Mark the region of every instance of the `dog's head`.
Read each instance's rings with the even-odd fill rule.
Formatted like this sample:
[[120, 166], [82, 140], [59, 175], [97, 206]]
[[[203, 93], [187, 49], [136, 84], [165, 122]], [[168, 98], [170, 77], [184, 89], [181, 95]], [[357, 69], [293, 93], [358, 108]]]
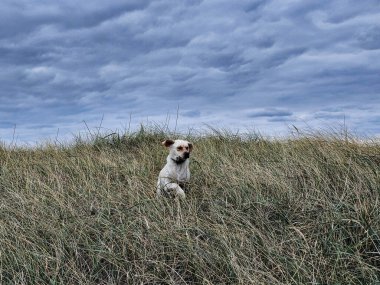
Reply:
[[179, 164], [185, 162], [190, 156], [191, 151], [192, 153], [193, 148], [193, 144], [187, 141], [183, 140], [171, 140], [169, 139], [162, 142], [162, 144], [170, 150], [169, 155], [172, 160]]

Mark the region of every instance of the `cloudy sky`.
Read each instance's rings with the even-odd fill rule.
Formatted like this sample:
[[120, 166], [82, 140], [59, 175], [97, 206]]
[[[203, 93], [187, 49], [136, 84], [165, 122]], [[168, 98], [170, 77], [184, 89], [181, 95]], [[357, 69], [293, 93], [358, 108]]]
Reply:
[[65, 139], [86, 130], [85, 121], [90, 130], [101, 125], [104, 132], [134, 128], [141, 123], [169, 124], [172, 131], [176, 123], [178, 130], [201, 129], [208, 125], [242, 131], [257, 130], [265, 134], [274, 135], [288, 132], [288, 126], [323, 128], [346, 124], [352, 131], [371, 136], [380, 136], [380, 0], [275, 0], [271, 1], [253, 0], [106, 0], [79, 1], [69, 0], [2, 0], [0, 6], [0, 140], [7, 142], [29, 143], [52, 138]]

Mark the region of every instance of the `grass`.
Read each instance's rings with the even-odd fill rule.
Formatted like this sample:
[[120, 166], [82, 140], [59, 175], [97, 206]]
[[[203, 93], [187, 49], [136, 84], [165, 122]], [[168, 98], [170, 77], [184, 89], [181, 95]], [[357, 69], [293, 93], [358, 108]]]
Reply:
[[217, 131], [204, 136], [182, 136], [194, 142], [195, 148], [190, 165], [192, 170], [191, 192], [185, 201], [155, 198], [155, 185], [157, 176], [164, 163], [167, 153], [159, 143], [168, 136], [163, 132], [143, 129], [139, 132], [123, 136], [116, 134], [93, 137], [90, 141], [78, 139], [71, 145], [45, 145], [31, 149], [16, 147], [0, 147], [0, 284], [380, 284], [380, 145], [376, 143], [363, 143], [349, 137], [330, 134], [301, 135], [281, 140], [269, 140], [254, 134], [244, 137]]

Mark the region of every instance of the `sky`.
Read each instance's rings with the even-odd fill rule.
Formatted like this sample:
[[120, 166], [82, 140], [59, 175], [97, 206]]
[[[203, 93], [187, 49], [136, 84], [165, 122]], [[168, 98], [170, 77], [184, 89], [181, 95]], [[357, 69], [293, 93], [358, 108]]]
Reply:
[[172, 131], [204, 130], [210, 127], [227, 129], [240, 132], [253, 131], [275, 136], [289, 132], [289, 127], [323, 129], [345, 126], [350, 130], [364, 136], [380, 136], [380, 0], [267, 0], [178, 0], [94, 0], [90, 1], [64, 0], [1, 0], [0, 6], [0, 141], [7, 143], [31, 144], [47, 140], [69, 140], [80, 133], [100, 129], [101, 133], [120, 132], [137, 129], [140, 124], [166, 126]]

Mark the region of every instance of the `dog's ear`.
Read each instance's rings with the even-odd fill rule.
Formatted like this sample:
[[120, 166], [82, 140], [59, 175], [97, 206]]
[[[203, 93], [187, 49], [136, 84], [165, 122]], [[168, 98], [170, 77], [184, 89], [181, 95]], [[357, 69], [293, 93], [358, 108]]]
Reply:
[[164, 141], [163, 140], [162, 145], [164, 145], [166, 147], [170, 147], [173, 143], [174, 145], [174, 141], [169, 139]]
[[192, 152], [193, 148], [193, 144], [191, 143], [188, 144], [189, 148], [189, 151]]

